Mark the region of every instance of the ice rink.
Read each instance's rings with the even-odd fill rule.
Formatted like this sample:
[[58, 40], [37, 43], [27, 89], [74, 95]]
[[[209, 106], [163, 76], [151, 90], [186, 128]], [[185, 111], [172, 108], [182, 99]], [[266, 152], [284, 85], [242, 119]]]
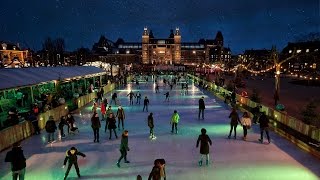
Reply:
[[[120, 168], [116, 167], [116, 162], [120, 155], [119, 147], [122, 131], [117, 131], [119, 138], [110, 140], [108, 131], [104, 132], [105, 121], [102, 121], [102, 127], [100, 131], [100, 143], [94, 143], [90, 119], [92, 114], [91, 109], [92, 103], [82, 109], [75, 112], [76, 123], [81, 133], [74, 135], [68, 135], [66, 138], [48, 145], [45, 130], [39, 135], [33, 136], [23, 141], [22, 146], [27, 159], [26, 180], [62, 180], [66, 169], [62, 169], [63, 162], [66, 150], [73, 146], [88, 156], [83, 159], [80, 155], [78, 159], [82, 179], [130, 180], [134, 180], [139, 173], [146, 180], [153, 166], [153, 161], [158, 158], [165, 158], [166, 165], [167, 180], [281, 180], [313, 180], [320, 179], [320, 160], [303, 151], [283, 138], [271, 132], [271, 144], [261, 144], [257, 141], [260, 137], [258, 124], [249, 130], [247, 142], [242, 140], [243, 131], [240, 125], [237, 129], [237, 139], [228, 139], [230, 107], [209, 93], [202, 90], [190, 83], [188, 95], [181, 95], [181, 85], [176, 85], [171, 92], [169, 86], [164, 87], [160, 82], [160, 93], [155, 93], [154, 85], [151, 81], [147, 83], [141, 83], [139, 88], [134, 84], [129, 84], [124, 88], [115, 90], [126, 113], [125, 129], [129, 130], [129, 149], [128, 156], [129, 164], [122, 163]], [[205, 128], [213, 143], [210, 150], [210, 165], [199, 167], [198, 162], [200, 154], [196, 146], [196, 141], [200, 132], [201, 128]], [[138, 90], [142, 95], [142, 101], [146, 95], [150, 101], [149, 112], [142, 112], [143, 105], [129, 105], [129, 99], [127, 95], [132, 89], [135, 94]], [[11, 179], [10, 163], [5, 163], [4, 159], [7, 151], [2, 151], [0, 155], [0, 180], [7, 180]], [[179, 134], [171, 134], [170, 118], [174, 110], [178, 111], [181, 119], [178, 125]], [[152, 111], [154, 116], [156, 140], [149, 140], [149, 129], [147, 125], [147, 116]], [[203, 95], [205, 99], [206, 107], [204, 120], [198, 120], [198, 101]], [[68, 179], [78, 179], [74, 168], [72, 168]], [[164, 102], [166, 91], [170, 91], [170, 102]], [[107, 95], [109, 103], [111, 98], [111, 92]], [[113, 112], [117, 111], [117, 106], [113, 105]]]

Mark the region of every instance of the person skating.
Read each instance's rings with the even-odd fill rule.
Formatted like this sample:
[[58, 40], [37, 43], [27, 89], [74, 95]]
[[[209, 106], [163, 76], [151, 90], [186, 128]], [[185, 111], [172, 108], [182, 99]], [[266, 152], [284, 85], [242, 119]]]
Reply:
[[140, 106], [141, 97], [141, 93], [138, 91], [136, 94], [136, 104], [139, 104]]
[[172, 124], [172, 128], [171, 133], [174, 133], [174, 128], [175, 130], [177, 135], [178, 131], [177, 126], [179, 122], [180, 118], [180, 117], [176, 110], [174, 110], [174, 112], [171, 118], [170, 124]]
[[19, 177], [19, 180], [24, 180], [25, 174], [26, 163], [26, 159], [23, 152], [22, 148], [20, 145], [20, 143], [14, 143], [11, 151], [7, 152], [5, 159], [5, 162], [9, 162], [11, 163], [12, 179], [14, 180], [18, 180]]
[[112, 98], [110, 104], [111, 105], [114, 100], [115, 105], [117, 105], [117, 93], [113, 93]]
[[118, 119], [118, 130], [120, 130], [120, 121], [121, 123], [122, 127], [122, 131], [124, 129], [124, 125], [125, 113], [123, 108], [121, 107], [123, 106], [119, 106], [117, 112], [116, 116]]
[[156, 139], [155, 135], [154, 134], [154, 124], [153, 113], [150, 113], [148, 117], [148, 126], [150, 129], [150, 136], [148, 136], [152, 139]]
[[247, 139], [247, 130], [251, 128], [252, 123], [251, 122], [250, 116], [249, 116], [248, 112], [244, 112], [242, 117], [241, 119], [241, 123], [243, 127], [243, 140], [246, 141]]
[[133, 99], [135, 96], [135, 95], [132, 90], [127, 96], [129, 96], [130, 104], [131, 105], [133, 105]]
[[159, 93], [159, 86], [157, 82], [155, 88], [156, 93]]
[[168, 101], [169, 103], [169, 99], [170, 95], [169, 92], [167, 92], [163, 95], [165, 95], [165, 101]]
[[118, 138], [117, 134], [116, 133], [116, 121], [115, 117], [113, 113], [109, 114], [109, 117], [107, 117], [107, 120], [105, 128], [105, 133], [107, 128], [109, 129], [109, 134], [110, 132], [109, 136], [109, 139], [111, 139], [112, 135], [112, 129], [114, 133], [116, 138]]
[[230, 113], [229, 118], [231, 119], [230, 124], [230, 130], [228, 138], [230, 139], [231, 137], [232, 132], [234, 129], [234, 139], [236, 139], [236, 129], [239, 121], [241, 124], [239, 117], [239, 116], [235, 108], [232, 108], [232, 112]]
[[64, 138], [65, 136], [64, 130], [64, 126], [67, 125], [68, 129], [67, 132], [68, 130], [68, 134], [69, 132], [69, 125], [66, 120], [66, 117], [64, 116], [63, 115], [60, 119], [60, 121], [58, 125], [59, 130], [60, 130], [61, 137]]
[[200, 119], [200, 113], [202, 116], [202, 121], [204, 118], [204, 114], [205, 106], [204, 97], [202, 96], [199, 100], [199, 108], [198, 119]]
[[67, 116], [66, 120], [69, 125], [70, 129], [74, 128], [74, 126], [75, 120], [73, 116], [69, 113]]
[[49, 120], [46, 123], [45, 127], [46, 131], [48, 134], [48, 143], [50, 143], [54, 142], [55, 138], [54, 140], [54, 134], [57, 128], [57, 127], [55, 123], [53, 116], [49, 116]]
[[198, 163], [199, 163], [199, 166], [202, 166], [202, 164], [204, 156], [206, 157], [206, 165], [210, 164], [209, 163], [209, 143], [211, 147], [212, 143], [212, 142], [208, 135], [205, 133], [207, 132], [205, 128], [202, 128], [201, 131], [201, 135], [199, 135], [196, 146], [198, 149], [199, 143], [200, 141], [200, 159]]
[[86, 155], [77, 150], [75, 147], [71, 147], [71, 149], [69, 150], [67, 150], [65, 159], [64, 160], [63, 167], [64, 169], [66, 164], [68, 161], [68, 165], [67, 170], [64, 177], [64, 180], [66, 180], [68, 176], [70, 170], [73, 164], [76, 170], [76, 172], [79, 178], [81, 177], [79, 168], [78, 163], [77, 156], [79, 155], [83, 157], [84, 159], [86, 156]]
[[145, 96], [144, 102], [143, 113], [146, 108], [147, 113], [148, 112], [149, 98], [148, 100], [147, 96]]
[[266, 112], [262, 112], [260, 118], [259, 117], [260, 129], [260, 136], [261, 136], [259, 140], [259, 142], [263, 143], [263, 133], [265, 130], [267, 137], [269, 145], [271, 141], [270, 142], [269, 129], [269, 120], [265, 113]]
[[31, 121], [32, 124], [34, 129], [34, 134], [38, 135], [39, 133], [40, 135], [40, 129], [38, 123], [38, 119], [36, 115], [32, 112], [31, 111], [28, 117], [28, 120]]
[[124, 158], [124, 162], [126, 163], [130, 163], [127, 159], [127, 151], [129, 151], [130, 150], [128, 144], [128, 130], [125, 130], [122, 134], [120, 148], [121, 155], [117, 162], [117, 165], [120, 169], [120, 163], [123, 158]]
[[99, 144], [99, 129], [101, 128], [101, 124], [99, 119], [99, 115], [96, 113], [94, 113], [91, 119], [91, 126], [93, 130], [94, 136], [94, 142], [98, 142]]
[[106, 117], [109, 117], [110, 114], [113, 113], [112, 108], [112, 106], [110, 105], [107, 110], [106, 113]]
[[152, 170], [149, 175], [148, 180], [166, 180], [165, 162], [165, 160], [163, 159], [156, 159], [154, 162], [154, 168], [153, 166]]

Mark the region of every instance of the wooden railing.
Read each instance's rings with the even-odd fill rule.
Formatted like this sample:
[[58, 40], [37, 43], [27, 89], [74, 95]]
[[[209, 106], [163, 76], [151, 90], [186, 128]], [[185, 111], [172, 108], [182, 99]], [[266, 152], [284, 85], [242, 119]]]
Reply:
[[61, 117], [62, 116], [66, 116], [69, 112], [68, 107], [65, 103], [65, 105], [61, 105], [55, 108], [45, 112], [38, 115], [38, 124], [40, 128], [40, 129], [44, 129], [45, 125], [48, 120], [50, 116], [54, 116], [53, 117], [55, 121], [59, 121]]
[[[272, 118], [273, 122], [272, 124], [273, 128], [277, 128], [277, 123], [280, 123], [304, 135], [309, 137], [313, 140], [319, 143], [320, 141], [320, 128], [318, 128], [314, 126], [306, 124], [302, 121], [290, 116], [285, 112], [278, 111], [274, 109], [261, 104], [258, 105], [262, 105], [262, 111], [266, 113], [266, 115], [267, 115]], [[223, 98], [222, 94], [231, 94], [231, 92], [221, 87], [216, 86], [215, 84], [201, 79], [195, 76], [188, 74], [189, 77], [199, 82], [201, 81], [208, 85], [210, 90], [214, 92], [216, 96], [222, 99]], [[244, 109], [250, 109], [256, 107], [258, 104], [255, 102], [254, 102], [247, 98], [237, 95], [236, 97], [240, 107], [244, 107]]]

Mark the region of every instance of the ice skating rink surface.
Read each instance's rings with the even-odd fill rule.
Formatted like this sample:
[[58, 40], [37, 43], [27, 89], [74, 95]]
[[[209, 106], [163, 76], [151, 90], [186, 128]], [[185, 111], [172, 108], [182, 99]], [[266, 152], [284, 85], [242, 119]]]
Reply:
[[[271, 132], [271, 144], [262, 144], [257, 141], [260, 137], [258, 124], [252, 127], [248, 133], [247, 141], [242, 140], [243, 131], [240, 124], [237, 129], [237, 139], [228, 139], [230, 107], [207, 92], [203, 91], [190, 82], [188, 95], [181, 95], [181, 85], [176, 85], [171, 92], [169, 86], [164, 87], [160, 82], [160, 93], [155, 93], [153, 82], [146, 83], [141, 82], [139, 90], [135, 83], [129, 84], [106, 95], [110, 103], [112, 93], [117, 92], [121, 104], [126, 112], [125, 129], [129, 130], [129, 148], [128, 157], [130, 164], [120, 163], [120, 168], [116, 167], [116, 162], [120, 155], [119, 148], [120, 138], [109, 140], [109, 133], [104, 132], [105, 121], [101, 121], [102, 125], [100, 132], [100, 143], [93, 143], [93, 133], [91, 127], [92, 103], [73, 113], [80, 131], [77, 135], [70, 135], [63, 139], [52, 144], [47, 143], [45, 130], [39, 135], [33, 136], [23, 141], [22, 146], [27, 159], [26, 180], [59, 180], [63, 179], [65, 171], [62, 167], [66, 151], [73, 146], [88, 156], [84, 159], [80, 156], [78, 160], [82, 179], [133, 180], [139, 174], [146, 180], [153, 166], [153, 161], [158, 158], [164, 158], [166, 162], [166, 168], [167, 180], [287, 180], [313, 180], [320, 179], [320, 160], [303, 151], [283, 138]], [[213, 144], [210, 148], [210, 164], [199, 167], [198, 162], [200, 156], [199, 151], [196, 147], [196, 141], [200, 132], [201, 128], [206, 128]], [[3, 162], [7, 151], [0, 152], [0, 180], [11, 180], [10, 164]], [[174, 110], [178, 111], [181, 119], [178, 125], [178, 134], [171, 134], [170, 118]], [[149, 129], [147, 125], [147, 117], [150, 112], [154, 113], [155, 134], [157, 138], [153, 140], [149, 140]], [[129, 105], [129, 99], [127, 95], [132, 89], [135, 94], [138, 90], [142, 95], [141, 105]], [[206, 106], [204, 120], [198, 120], [198, 100], [204, 95]], [[149, 112], [142, 112], [143, 100], [146, 95], [150, 101]], [[78, 179], [74, 167], [70, 171], [68, 179]], [[165, 102], [165, 94], [168, 90], [170, 94], [170, 102]], [[117, 107], [112, 103], [112, 110], [116, 113]], [[121, 137], [122, 130], [116, 133]]]

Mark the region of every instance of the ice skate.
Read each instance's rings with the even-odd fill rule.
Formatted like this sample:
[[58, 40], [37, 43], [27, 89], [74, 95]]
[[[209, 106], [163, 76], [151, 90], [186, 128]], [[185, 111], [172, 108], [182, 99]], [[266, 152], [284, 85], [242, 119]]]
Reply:
[[198, 164], [200, 166], [202, 166], [202, 161], [199, 161]]

